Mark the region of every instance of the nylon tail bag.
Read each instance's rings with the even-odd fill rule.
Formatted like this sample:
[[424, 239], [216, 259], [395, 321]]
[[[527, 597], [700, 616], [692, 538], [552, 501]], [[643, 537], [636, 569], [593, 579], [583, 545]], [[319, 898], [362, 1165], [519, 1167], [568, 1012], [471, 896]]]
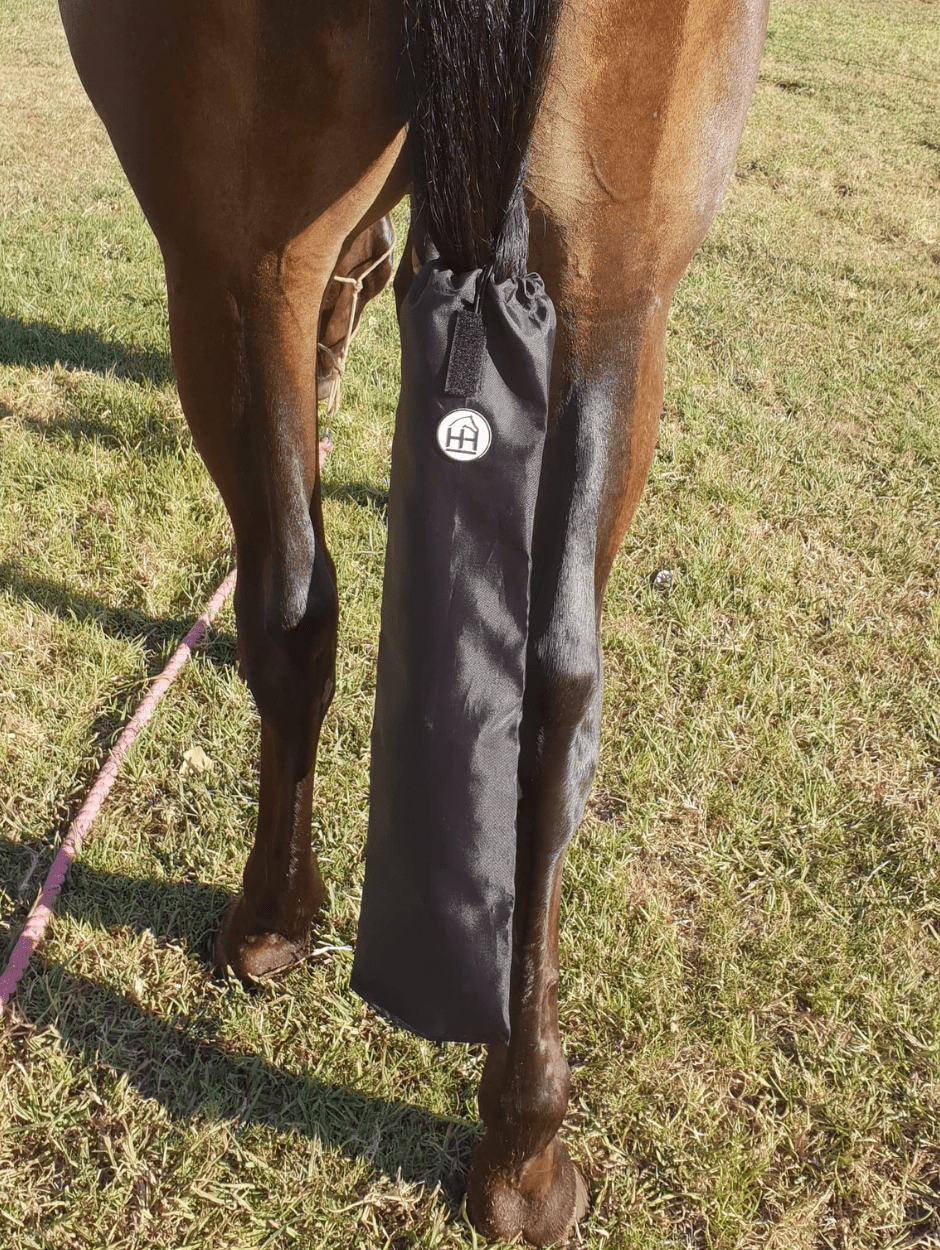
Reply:
[[433, 261], [417, 274], [399, 313], [403, 372], [392, 452], [388, 531], [372, 745], [366, 869], [352, 981], [354, 990], [392, 1021], [431, 1040], [491, 1043], [508, 1041], [520, 724], [525, 674], [533, 522], [547, 418], [549, 376], [555, 329], [554, 309], [538, 275], [496, 282], [486, 271], [457, 275]]

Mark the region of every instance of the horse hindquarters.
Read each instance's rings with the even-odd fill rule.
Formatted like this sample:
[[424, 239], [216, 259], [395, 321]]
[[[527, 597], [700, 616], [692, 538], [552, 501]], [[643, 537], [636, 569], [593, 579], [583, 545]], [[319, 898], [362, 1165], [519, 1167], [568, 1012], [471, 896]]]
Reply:
[[666, 314], [677, 284], [706, 231], [729, 178], [754, 80], [766, 21], [765, 0], [642, 0], [641, 5], [614, 0], [602, 12], [581, 2], [564, 7], [551, 83], [534, 136], [527, 188], [531, 213], [531, 263], [543, 276], [557, 306], [559, 331], [553, 363], [553, 403], [536, 518], [525, 701], [522, 727], [510, 1043], [490, 1049], [480, 1089], [480, 1109], [488, 1131], [472, 1162], [467, 1196], [474, 1221], [486, 1235], [550, 1244], [583, 1212], [587, 1196], [558, 1135], [569, 1097], [569, 1073], [561, 1045], [557, 1010], [559, 897], [564, 852], [582, 815], [597, 762], [601, 699], [600, 609], [603, 591], [617, 548], [636, 510], [651, 462], [662, 401]]
[[[241, 653], [262, 714], [262, 777], [258, 835], [245, 880], [245, 901], [229, 920], [221, 957], [248, 972], [281, 961], [303, 937], [320, 888], [309, 845], [312, 767], [320, 721], [331, 692], [336, 600], [322, 529], [317, 486], [314, 361], [317, 311], [343, 243], [401, 196], [404, 179], [394, 166], [402, 142], [395, 110], [400, 7], [359, 0], [338, 7], [178, 0], [128, 5], [121, 0], [60, 0], [75, 61], [165, 253], [172, 310], [174, 355], [186, 417], [234, 521], [241, 569], [237, 605]], [[729, 175], [763, 30], [764, 0], [573, 0], [564, 6], [553, 78], [539, 119], [528, 184], [533, 266], [542, 273], [560, 316], [553, 376], [553, 411], [537, 517], [522, 753], [510, 1044], [490, 1050], [479, 1097], [487, 1133], [473, 1161], [469, 1186], [472, 1217], [486, 1233], [548, 1244], [584, 1206], [584, 1192], [557, 1137], [569, 1094], [557, 1018], [557, 927], [562, 857], [582, 811], [596, 761], [600, 699], [599, 602], [613, 555], [638, 502], [651, 457], [662, 392], [662, 350], [666, 308]]]

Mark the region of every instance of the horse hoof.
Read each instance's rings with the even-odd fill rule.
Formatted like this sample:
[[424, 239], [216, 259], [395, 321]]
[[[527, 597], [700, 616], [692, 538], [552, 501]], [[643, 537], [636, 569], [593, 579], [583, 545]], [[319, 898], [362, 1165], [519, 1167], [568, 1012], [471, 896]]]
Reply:
[[488, 1144], [489, 1133], [474, 1151], [467, 1188], [469, 1216], [477, 1230], [489, 1240], [510, 1241], [520, 1235], [526, 1243], [539, 1247], [549, 1246], [561, 1240], [587, 1213], [589, 1206], [588, 1190], [583, 1178], [572, 1162], [564, 1145], [557, 1136], [541, 1156], [524, 1164], [521, 1169], [511, 1169], [494, 1164]]
[[309, 948], [309, 940], [295, 941], [275, 932], [245, 933], [238, 922], [242, 899], [238, 898], [229, 903], [214, 941], [214, 965], [221, 970], [228, 968], [243, 982], [266, 978], [286, 969], [303, 959]]

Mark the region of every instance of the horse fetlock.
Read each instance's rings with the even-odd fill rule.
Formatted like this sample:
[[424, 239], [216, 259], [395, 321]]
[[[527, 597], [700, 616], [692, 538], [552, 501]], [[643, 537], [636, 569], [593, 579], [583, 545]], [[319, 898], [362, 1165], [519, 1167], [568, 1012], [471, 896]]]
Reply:
[[[561, 1125], [570, 1099], [571, 1075], [557, 1028], [536, 1027], [535, 1022], [524, 1015], [513, 1019], [514, 1036], [509, 1045], [489, 1045], [478, 1092], [481, 1116], [488, 1127], [498, 1131], [507, 1142], [524, 1138], [527, 1130], [543, 1134], [541, 1143], [525, 1150], [528, 1155], [541, 1151]], [[555, 1014], [555, 990], [558, 978], [555, 969], [546, 968], [543, 973], [540, 995], [542, 1004]]]
[[474, 1224], [488, 1236], [509, 1239], [520, 1234], [530, 1243], [542, 1246], [558, 1239], [586, 1210], [586, 1191], [558, 1136], [570, 1094], [570, 1073], [558, 1040], [555, 1045], [544, 1044], [540, 1047], [537, 1076], [533, 1064], [510, 1047], [490, 1047], [481, 1082], [478, 1103], [488, 1132], [474, 1155], [468, 1186], [468, 1199]]
[[487, 1239], [508, 1241], [521, 1235], [527, 1243], [537, 1246], [547, 1246], [561, 1239], [587, 1212], [589, 1203], [587, 1188], [559, 1136], [555, 1136], [541, 1153], [518, 1163], [509, 1161], [504, 1144], [489, 1130], [473, 1154], [467, 1188], [468, 1212], [474, 1225]]

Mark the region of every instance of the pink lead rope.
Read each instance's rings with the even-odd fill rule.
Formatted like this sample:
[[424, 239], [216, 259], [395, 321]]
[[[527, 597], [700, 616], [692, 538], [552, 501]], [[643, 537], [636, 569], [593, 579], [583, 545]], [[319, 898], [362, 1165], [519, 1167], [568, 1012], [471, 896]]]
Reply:
[[91, 826], [116, 778], [121, 764], [137, 736], [149, 721], [157, 705], [191, 655], [192, 648], [198, 643], [234, 588], [237, 573], [234, 569], [218, 588], [140, 704], [111, 751], [65, 837], [47, 875], [38, 904], [30, 914], [0, 980], [0, 1009], [7, 1005], [26, 967], [32, 952], [45, 931], [70, 864], [80, 851], [83, 838]]

